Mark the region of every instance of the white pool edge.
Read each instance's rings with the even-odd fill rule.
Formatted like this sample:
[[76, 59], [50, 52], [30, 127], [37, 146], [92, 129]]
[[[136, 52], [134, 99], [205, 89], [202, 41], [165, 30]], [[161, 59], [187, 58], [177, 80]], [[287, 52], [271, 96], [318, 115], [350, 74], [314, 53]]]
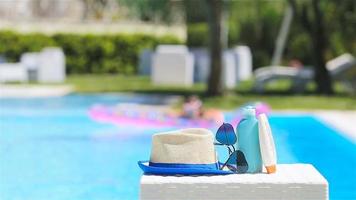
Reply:
[[336, 130], [341, 134], [355, 143], [356, 143], [356, 110], [347, 111], [335, 110], [276, 110], [278, 111], [273, 111], [272, 114], [295, 115], [311, 115], [315, 117], [330, 127]]
[[59, 97], [67, 95], [73, 92], [75, 88], [71, 85], [56, 84], [50, 85], [34, 85], [20, 84], [16, 85], [16, 84], [12, 85], [6, 84], [0, 84], [0, 98], [26, 98], [47, 97]]

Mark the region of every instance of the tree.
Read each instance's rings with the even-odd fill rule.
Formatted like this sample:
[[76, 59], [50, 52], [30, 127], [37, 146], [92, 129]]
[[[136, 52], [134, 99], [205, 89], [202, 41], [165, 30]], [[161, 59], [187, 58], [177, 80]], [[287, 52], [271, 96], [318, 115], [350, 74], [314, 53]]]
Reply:
[[325, 53], [327, 49], [327, 44], [329, 43], [328, 38], [325, 31], [324, 17], [320, 7], [320, 0], [303, 1], [298, 4], [295, 0], [289, 0], [292, 7], [297, 18], [302, 25], [305, 30], [309, 35], [311, 39], [311, 43], [313, 52], [314, 71], [315, 71], [314, 79], [317, 85], [317, 92], [321, 94], [329, 94], [333, 94], [332, 81], [326, 67], [326, 62]]
[[207, 94], [209, 96], [217, 96], [222, 95], [224, 91], [221, 79], [222, 71], [222, 52], [223, 48], [222, 25], [222, 19], [223, 1], [219, 0], [207, 0], [208, 7], [209, 13], [208, 11], [209, 31], [209, 40], [210, 56], [211, 60], [210, 65], [210, 73], [208, 81], [208, 85]]
[[173, 12], [175, 7], [179, 7], [180, 2], [177, 2], [169, 0], [116, 0], [120, 3], [118, 4], [124, 5], [128, 7], [132, 15], [138, 17], [140, 20], [148, 22], [156, 22], [171, 23], [175, 21], [175, 12]]
[[83, 9], [82, 20], [87, 20], [91, 18], [103, 20], [106, 17], [112, 18], [111, 17], [112, 12], [108, 9], [112, 8], [116, 8], [114, 7], [117, 6], [115, 1], [109, 0], [82, 0], [83, 5]]

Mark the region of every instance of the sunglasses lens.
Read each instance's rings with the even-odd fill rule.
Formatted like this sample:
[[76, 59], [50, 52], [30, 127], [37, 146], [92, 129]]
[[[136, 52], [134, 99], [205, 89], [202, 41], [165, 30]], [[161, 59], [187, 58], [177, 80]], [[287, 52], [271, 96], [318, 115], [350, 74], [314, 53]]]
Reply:
[[231, 124], [227, 123], [223, 123], [219, 128], [216, 134], [216, 140], [222, 144], [227, 145], [234, 145], [236, 143], [237, 139], [234, 129]]
[[228, 159], [225, 164], [228, 169], [234, 172], [238, 172], [237, 169], [237, 164], [236, 166], [237, 160], [237, 152], [235, 151], [231, 153]]
[[237, 172], [239, 173], [243, 173], [247, 172], [248, 168], [248, 164], [244, 155], [242, 151], [239, 150], [235, 152], [237, 152]]
[[237, 151], [236, 151], [232, 152], [232, 153], [229, 157], [226, 163], [230, 165], [236, 166], [237, 160]]
[[231, 154], [226, 162], [226, 167], [232, 171], [239, 173], [243, 173], [247, 172], [248, 168], [248, 165], [244, 155], [242, 151], [238, 150], [239, 151], [235, 151]]
[[234, 172], [237, 172], [237, 170], [235, 166], [228, 164], [225, 166], [230, 170]]

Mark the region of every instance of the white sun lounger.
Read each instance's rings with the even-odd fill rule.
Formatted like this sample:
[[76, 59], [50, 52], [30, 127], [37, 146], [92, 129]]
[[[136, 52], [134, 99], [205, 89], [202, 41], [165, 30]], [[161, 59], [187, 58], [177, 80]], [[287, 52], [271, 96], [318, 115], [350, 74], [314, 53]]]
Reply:
[[222, 199], [227, 200], [232, 199], [237, 200], [242, 199], [246, 200], [259, 199], [303, 199], [324, 200], [328, 199], [328, 182], [312, 165], [306, 164], [285, 164], [277, 166], [277, 172], [274, 174], [267, 174], [263, 173], [257, 174], [238, 174], [219, 176], [165, 176], [143, 175], [141, 179], [140, 200], [159, 200], [168, 199], [172, 200], [185, 199]]
[[28, 75], [27, 70], [23, 64], [19, 63], [1, 63], [0, 66], [0, 83], [9, 82], [27, 82], [28, 80]]
[[152, 61], [153, 62], [152, 66], [151, 81], [156, 85], [166, 85], [185, 86], [189, 86], [193, 85], [194, 60], [192, 55], [185, 46], [181, 45], [159, 45], [157, 49], [153, 56]]
[[[254, 72], [255, 76], [255, 85], [254, 89], [258, 92], [263, 92], [266, 84], [272, 81], [280, 79], [291, 79], [293, 83], [292, 90], [298, 92], [303, 92], [308, 82], [313, 80], [314, 72], [311, 68], [305, 68], [301, 69], [289, 67], [277, 66], [271, 66], [269, 67], [264, 67], [259, 69]], [[356, 59], [352, 55], [348, 54], [345, 54], [333, 59], [326, 63], [327, 70], [328, 70], [332, 79], [341, 81], [349, 87], [356, 89]]]
[[344, 54], [340, 56], [328, 62], [327, 62], [326, 66], [333, 80], [337, 80], [341, 82], [350, 89], [355, 92], [356, 92], [356, 58], [349, 54]]

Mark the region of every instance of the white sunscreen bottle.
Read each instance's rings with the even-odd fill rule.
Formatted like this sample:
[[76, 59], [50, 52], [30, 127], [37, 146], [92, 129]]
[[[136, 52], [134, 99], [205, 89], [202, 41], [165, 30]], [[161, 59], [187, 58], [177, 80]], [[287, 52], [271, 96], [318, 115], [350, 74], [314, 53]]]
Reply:
[[262, 160], [268, 174], [277, 172], [276, 171], [276, 162], [277, 164], [276, 155], [276, 151], [272, 133], [266, 114], [263, 113], [258, 116], [259, 137], [260, 148]]

